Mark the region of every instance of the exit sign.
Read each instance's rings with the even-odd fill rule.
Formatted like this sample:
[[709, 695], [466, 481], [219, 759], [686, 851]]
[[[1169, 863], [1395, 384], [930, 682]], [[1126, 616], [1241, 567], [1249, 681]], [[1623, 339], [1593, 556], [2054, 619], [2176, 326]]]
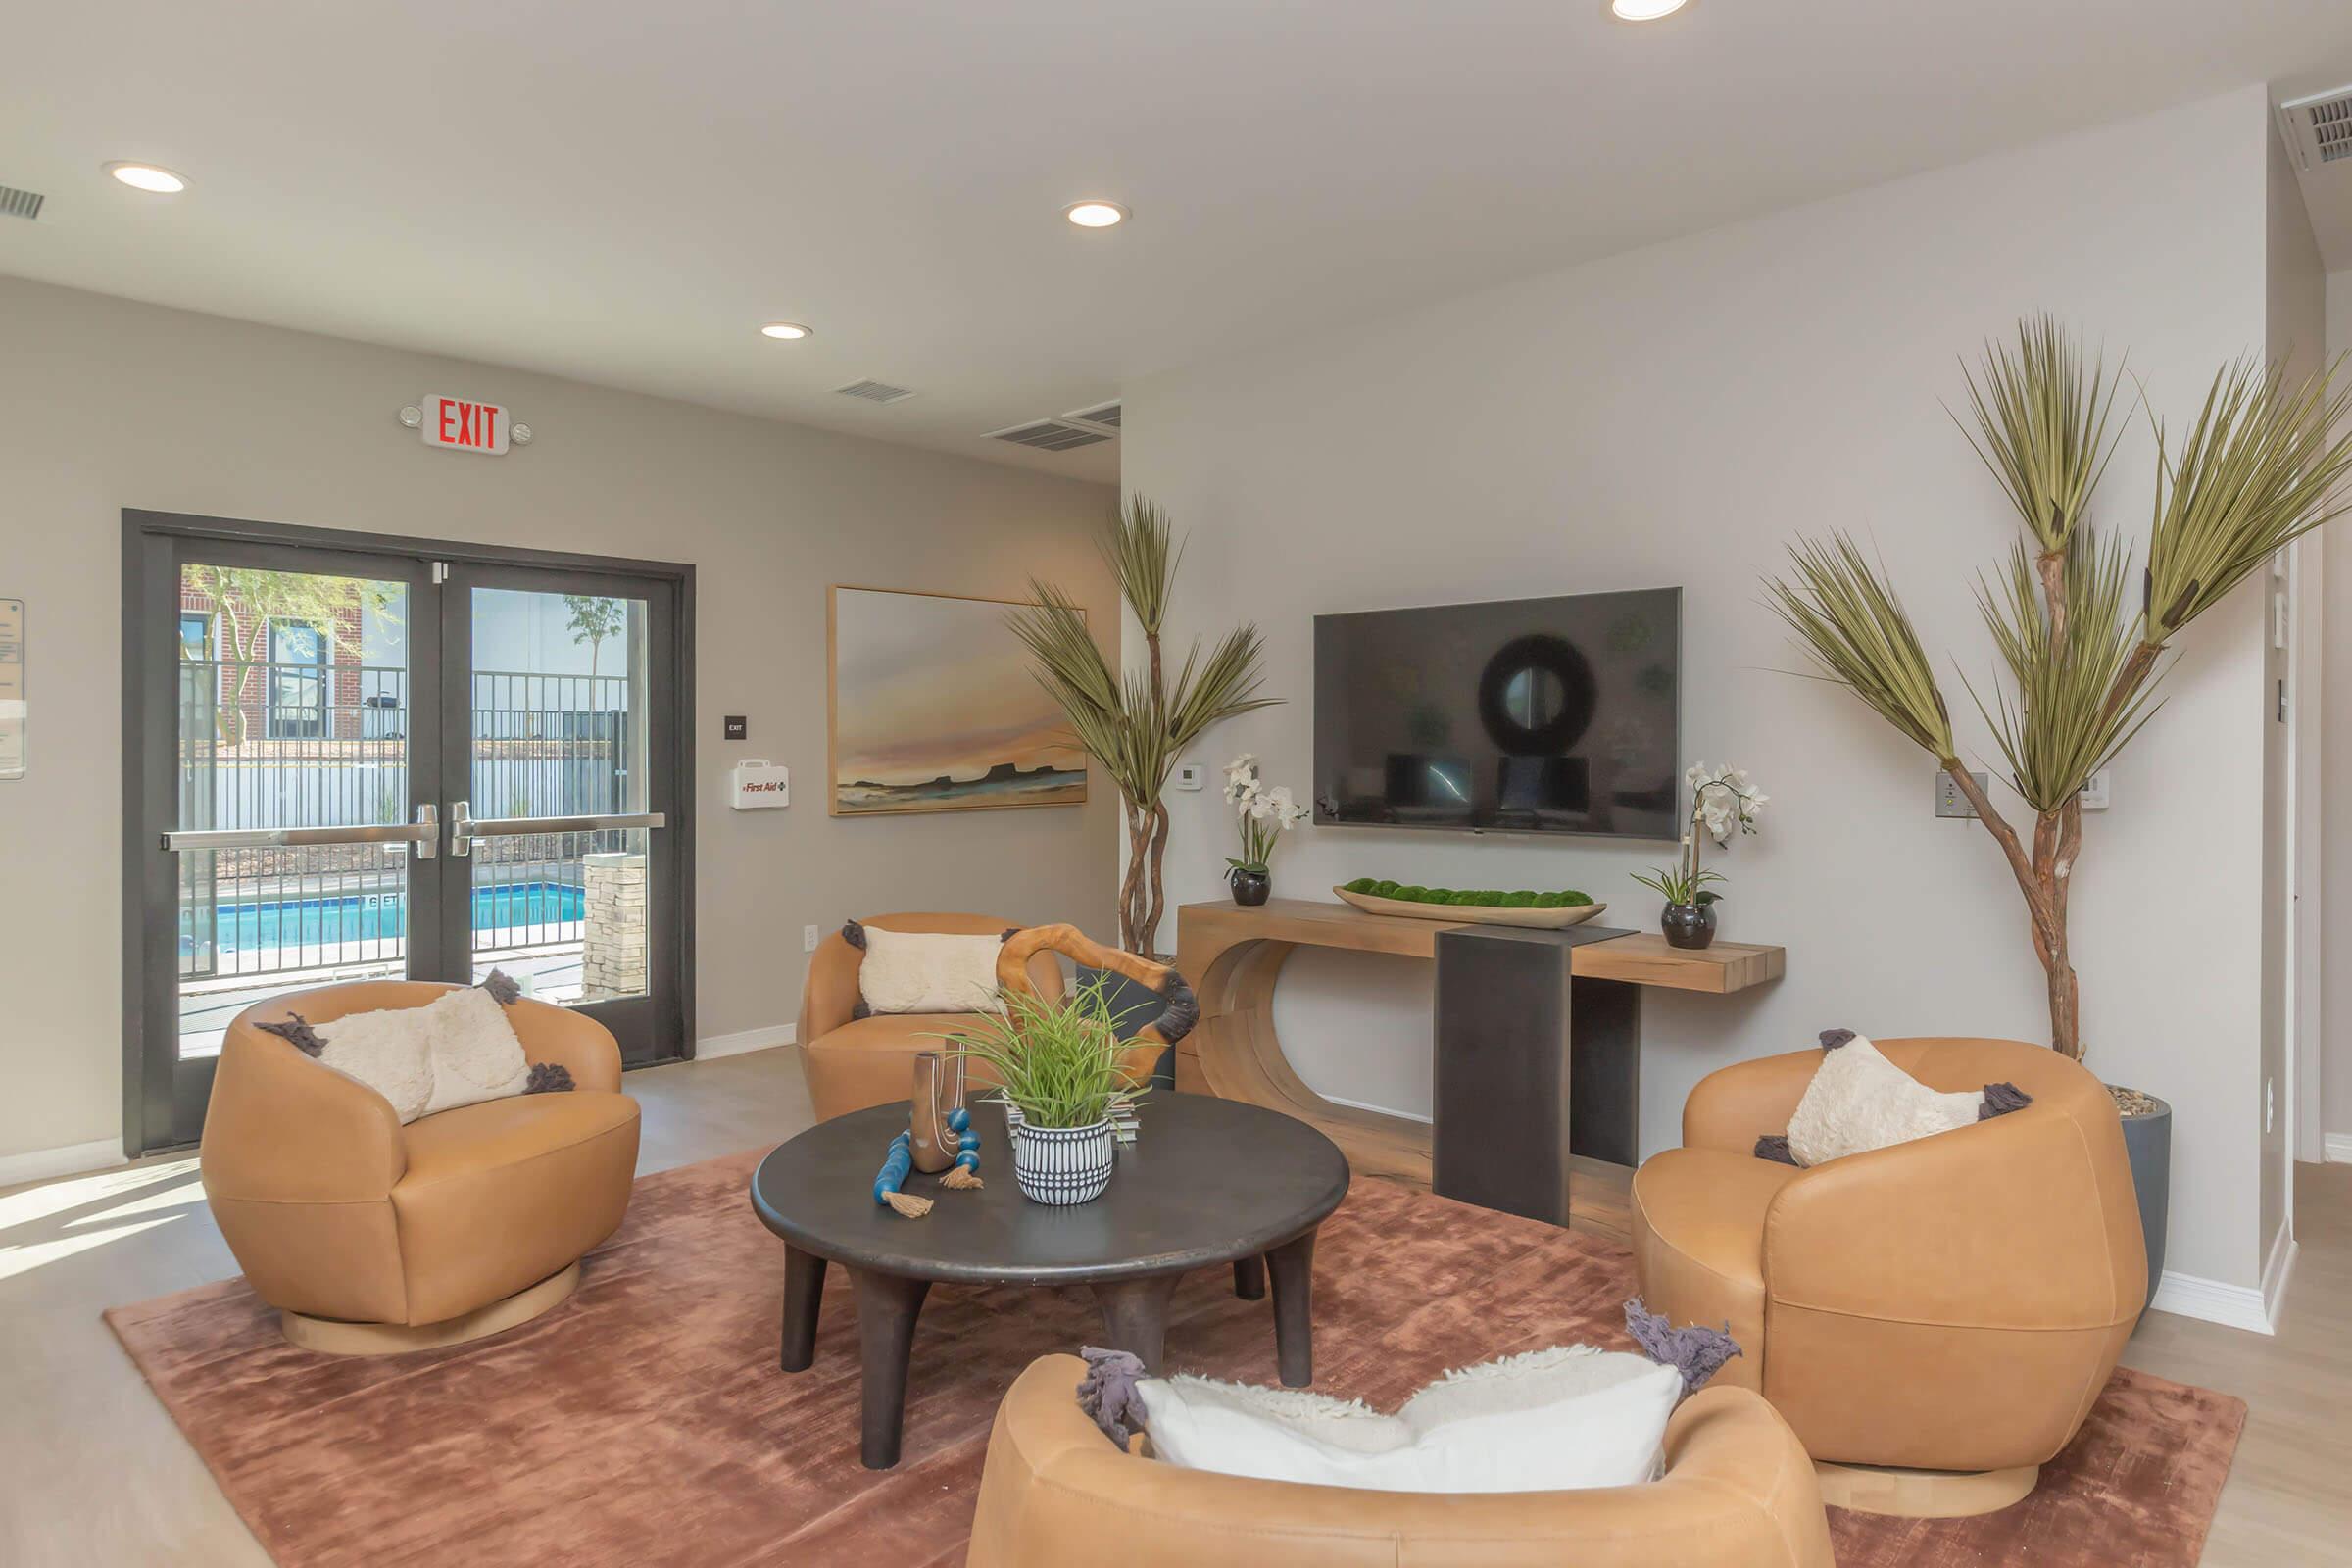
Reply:
[[510, 444], [510, 422], [507, 409], [494, 404], [436, 395], [422, 399], [420, 432], [425, 445], [491, 455], [506, 455]]

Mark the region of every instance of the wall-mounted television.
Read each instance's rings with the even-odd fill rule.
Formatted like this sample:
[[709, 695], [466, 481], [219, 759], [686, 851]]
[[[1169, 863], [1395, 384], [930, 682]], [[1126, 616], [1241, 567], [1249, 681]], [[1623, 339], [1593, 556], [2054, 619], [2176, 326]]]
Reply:
[[1679, 837], [1680, 588], [1667, 588], [1319, 615], [1315, 618], [1314, 815], [1320, 824], [1578, 834], [1651, 839]]

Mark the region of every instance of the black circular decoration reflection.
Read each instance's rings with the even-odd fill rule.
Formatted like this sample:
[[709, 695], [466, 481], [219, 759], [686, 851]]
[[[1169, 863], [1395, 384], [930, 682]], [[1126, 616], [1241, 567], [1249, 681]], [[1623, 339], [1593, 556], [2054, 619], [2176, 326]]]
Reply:
[[1534, 634], [1508, 642], [1490, 659], [1480, 678], [1479, 703], [1482, 723], [1494, 744], [1506, 754], [1524, 756], [1560, 754], [1573, 747], [1590, 726], [1596, 705], [1596, 681], [1586, 658], [1570, 643], [1553, 635]]

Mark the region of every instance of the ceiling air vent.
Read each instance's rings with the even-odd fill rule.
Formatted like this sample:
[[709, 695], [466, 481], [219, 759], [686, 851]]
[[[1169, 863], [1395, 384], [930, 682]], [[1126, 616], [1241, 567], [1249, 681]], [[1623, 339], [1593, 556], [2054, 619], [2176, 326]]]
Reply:
[[1121, 427], [1122, 417], [1122, 406], [1120, 402], [1114, 401], [1076, 411], [1065, 413], [1061, 417], [1067, 420], [1109, 428], [1115, 430]]
[[2352, 160], [2352, 85], [2283, 103], [2279, 108], [2280, 125], [2287, 144], [2305, 171], [2341, 160]]
[[0, 216], [36, 220], [44, 206], [45, 198], [42, 194], [6, 185], [0, 183]]
[[989, 432], [985, 438], [996, 439], [1051, 452], [1062, 452], [1106, 441], [1112, 438], [1107, 432], [1056, 419], [1042, 419]]
[[840, 394], [878, 404], [892, 404], [915, 396], [915, 390], [902, 387], [870, 379], [862, 379], [837, 387], [835, 391]]

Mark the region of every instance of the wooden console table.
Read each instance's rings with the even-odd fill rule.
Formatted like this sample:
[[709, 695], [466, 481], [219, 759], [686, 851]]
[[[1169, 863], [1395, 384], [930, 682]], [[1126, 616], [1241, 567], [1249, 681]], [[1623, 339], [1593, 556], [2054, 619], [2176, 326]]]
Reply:
[[[1552, 931], [1366, 914], [1337, 901], [1274, 900], [1257, 908], [1206, 902], [1180, 907], [1178, 966], [1198, 991], [1201, 1020], [1178, 1048], [1177, 1088], [1263, 1104], [1316, 1125], [1340, 1145], [1355, 1169], [1431, 1187], [1444, 1196], [1623, 1238], [1638, 1125], [1640, 994], [1646, 986], [1723, 995], [1771, 982], [1785, 970], [1784, 949], [1723, 942], [1698, 952], [1673, 949], [1658, 935], [1587, 925]], [[1340, 1105], [1309, 1089], [1286, 1059], [1273, 1023], [1273, 997], [1281, 968], [1299, 945], [1433, 959], [1438, 967], [1433, 1037], [1433, 1123]]]

